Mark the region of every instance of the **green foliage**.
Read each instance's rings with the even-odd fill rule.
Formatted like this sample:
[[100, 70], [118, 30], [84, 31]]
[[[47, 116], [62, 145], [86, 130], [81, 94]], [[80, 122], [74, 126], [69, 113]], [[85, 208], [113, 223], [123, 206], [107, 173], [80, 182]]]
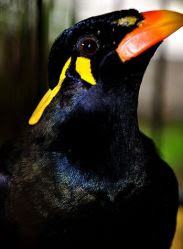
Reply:
[[[160, 146], [159, 142], [157, 138], [155, 142], [161, 154], [165, 161], [167, 161], [176, 172], [183, 172], [183, 123], [173, 123], [169, 124], [165, 124], [162, 134], [161, 140], [161, 144]], [[143, 132], [154, 140], [149, 128], [146, 124], [141, 124], [141, 128]]]

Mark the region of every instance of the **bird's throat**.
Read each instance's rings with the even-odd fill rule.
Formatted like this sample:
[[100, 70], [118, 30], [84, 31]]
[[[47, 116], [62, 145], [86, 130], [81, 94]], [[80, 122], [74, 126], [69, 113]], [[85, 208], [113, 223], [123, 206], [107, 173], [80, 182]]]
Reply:
[[118, 108], [113, 106], [113, 108], [106, 111], [86, 112], [83, 110], [77, 113], [60, 127], [59, 134], [56, 141], [54, 141], [54, 149], [58, 150], [66, 155], [68, 159], [73, 165], [77, 165], [81, 170], [88, 171], [92, 171], [99, 175], [106, 176], [118, 177], [123, 174], [129, 162], [130, 158], [134, 152], [139, 140], [139, 133], [137, 119], [135, 113], [131, 114], [123, 113]]

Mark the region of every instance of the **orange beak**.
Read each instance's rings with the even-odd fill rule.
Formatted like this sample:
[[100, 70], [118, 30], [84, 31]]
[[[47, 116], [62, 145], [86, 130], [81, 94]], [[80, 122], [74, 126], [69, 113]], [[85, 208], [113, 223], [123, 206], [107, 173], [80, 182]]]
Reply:
[[127, 61], [139, 55], [154, 45], [164, 40], [164, 39], [183, 26], [183, 14], [171, 11], [165, 10], [161, 10], [159, 11], [150, 11], [141, 13], [144, 18], [144, 20], [139, 23], [137, 28], [136, 28], [131, 32], [125, 36], [118, 46], [116, 50], [118, 54], [122, 61]]

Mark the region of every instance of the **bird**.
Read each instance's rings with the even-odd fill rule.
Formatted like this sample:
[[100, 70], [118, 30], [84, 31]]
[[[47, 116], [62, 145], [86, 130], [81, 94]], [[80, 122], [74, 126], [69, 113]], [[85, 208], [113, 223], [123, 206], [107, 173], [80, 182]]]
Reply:
[[169, 10], [161, 10], [141, 12], [134, 9], [117, 11], [89, 18], [81, 21], [64, 31], [54, 42], [50, 52], [48, 64], [48, 76], [49, 88], [35, 109], [23, 134], [18, 144], [12, 146], [8, 143], [1, 149], [0, 156], [0, 241], [15, 248], [111, 248], [134, 249], [169, 249], [175, 232], [178, 203], [178, 184], [174, 173], [170, 166], [161, 158], [152, 140], [140, 131], [137, 112], [139, 91], [143, 76], [148, 65], [156, 50], [164, 39], [183, 26], [183, 15]]

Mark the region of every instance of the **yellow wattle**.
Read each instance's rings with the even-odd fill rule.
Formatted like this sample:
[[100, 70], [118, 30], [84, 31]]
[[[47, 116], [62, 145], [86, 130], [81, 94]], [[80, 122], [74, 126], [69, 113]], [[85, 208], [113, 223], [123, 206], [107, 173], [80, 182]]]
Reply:
[[59, 91], [66, 76], [65, 74], [71, 62], [71, 56], [66, 62], [64, 66], [60, 75], [59, 81], [57, 85], [52, 90], [50, 89], [48, 90], [39, 103], [32, 115], [30, 119], [29, 120], [29, 125], [35, 125], [40, 119], [44, 111], [49, 104]]
[[92, 85], [96, 85], [96, 81], [93, 76], [91, 70], [91, 60], [87, 58], [83, 57], [78, 57], [76, 60], [76, 72], [80, 75], [81, 79], [82, 79], [91, 84]]

